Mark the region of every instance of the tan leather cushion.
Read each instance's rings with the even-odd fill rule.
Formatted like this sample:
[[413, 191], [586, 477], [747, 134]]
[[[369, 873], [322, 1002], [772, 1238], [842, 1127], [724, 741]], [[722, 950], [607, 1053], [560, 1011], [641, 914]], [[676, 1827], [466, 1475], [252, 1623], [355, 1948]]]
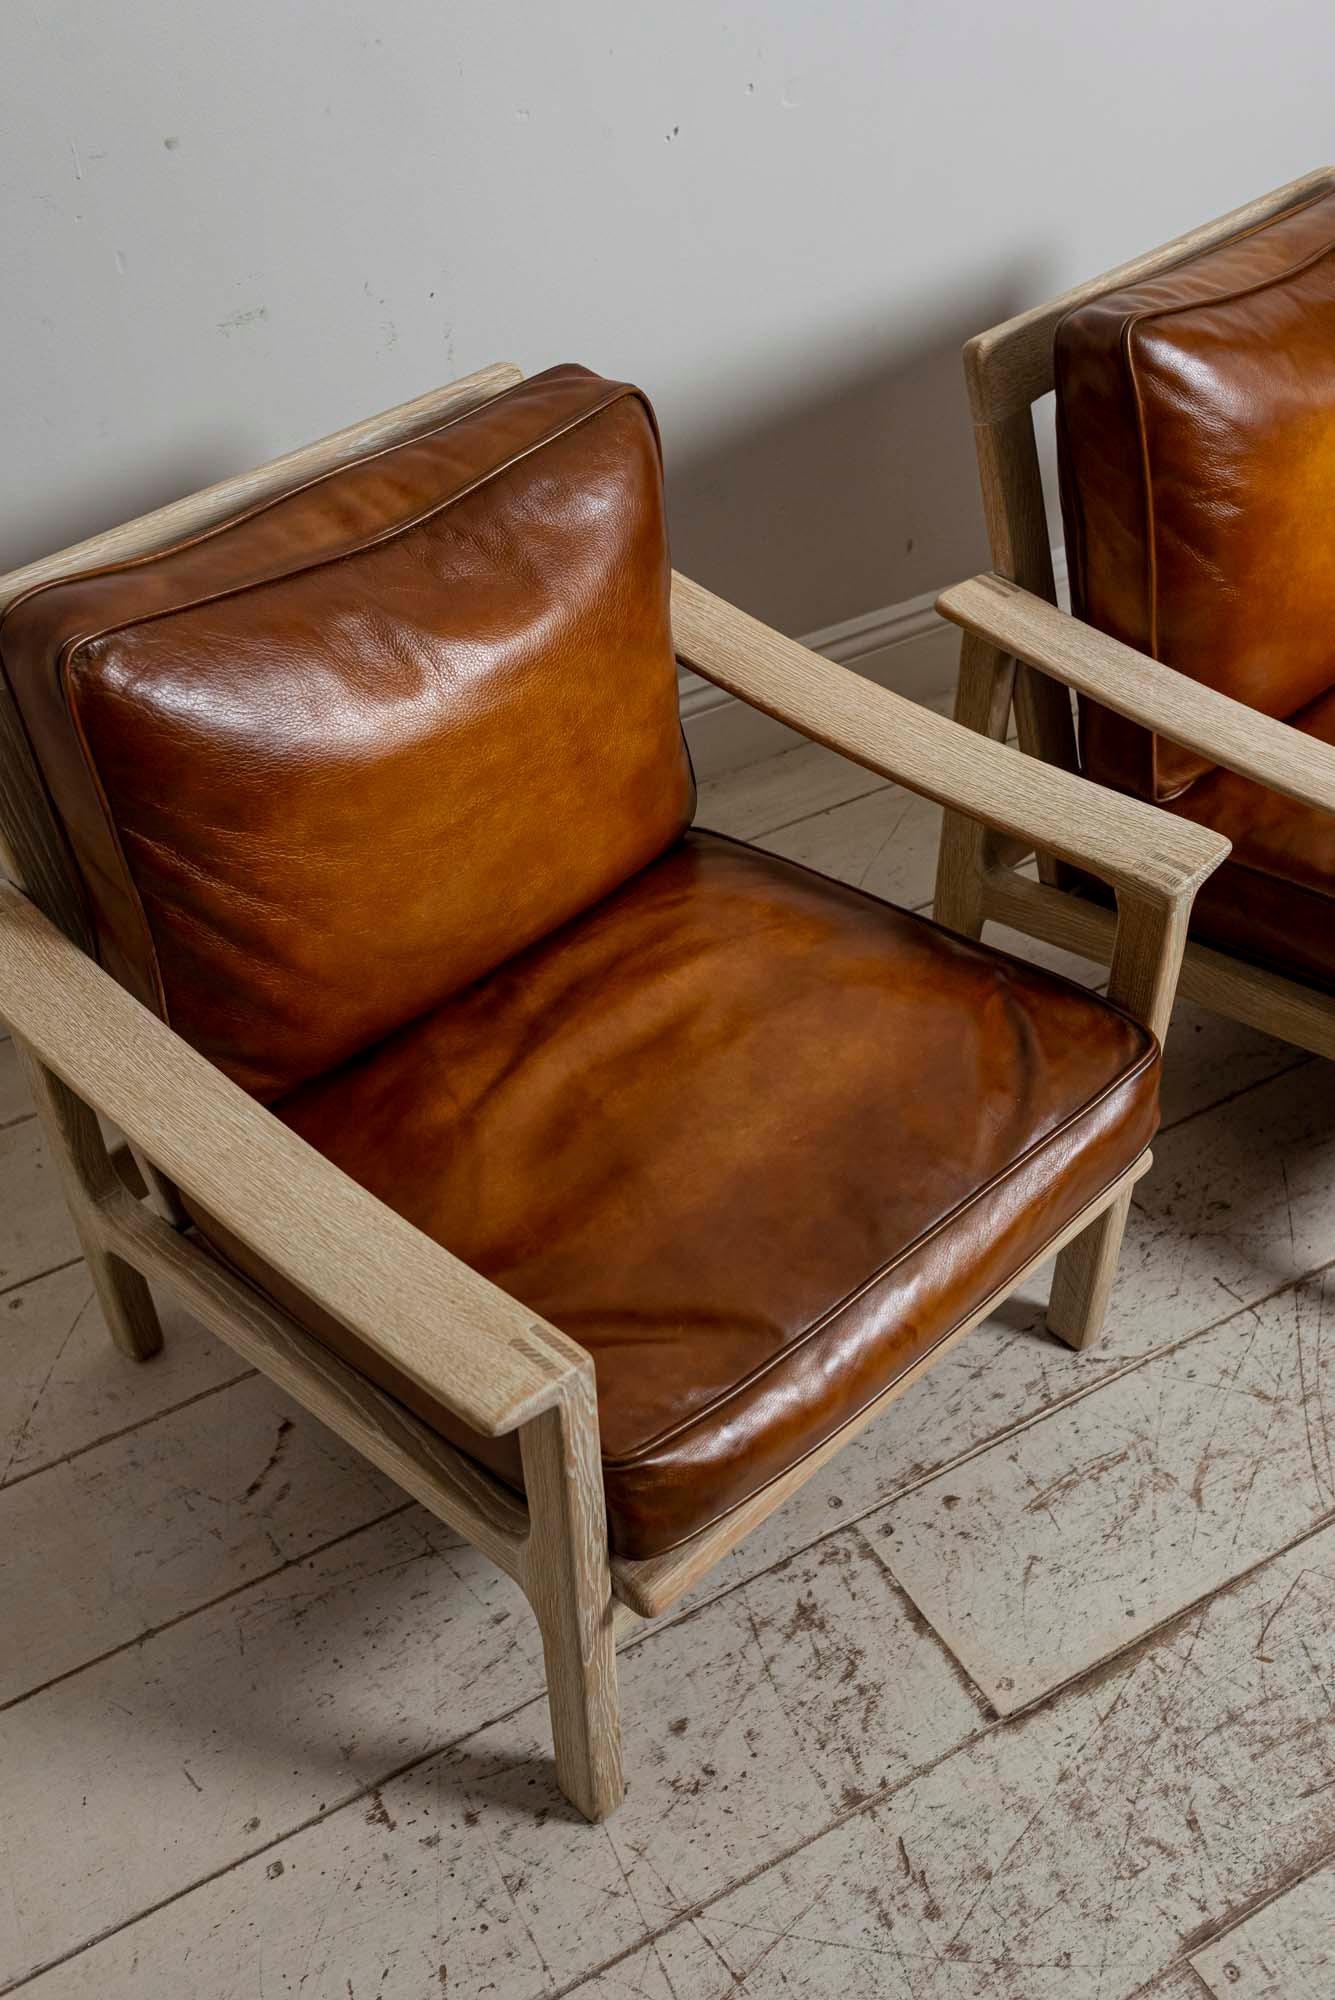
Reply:
[[34, 592], [11, 609], [0, 631], [3, 662], [88, 889], [104, 963], [199, 1048], [255, 1094], [273, 1098], [425, 1011], [608, 891], [673, 841], [691, 814], [691, 784], [678, 721], [658, 443], [651, 414], [638, 392], [568, 366], [537, 377], [412, 441], [368, 456], [153, 558]]
[[[1335, 682], [1335, 276], [1335, 195], [1325, 195], [1155, 277], [1077, 307], [1058, 326], [1055, 349], [1061, 487], [1073, 606], [1079, 616], [1183, 672], [1275, 717], [1290, 716]], [[1092, 704], [1082, 705], [1083, 756], [1090, 776], [1147, 798], [1171, 798], [1209, 767], [1207, 761]]]
[[[1335, 993], [1335, 816], [1304, 805], [1235, 774], [1217, 770], [1193, 785], [1173, 806], [1173, 810], [1227, 835], [1234, 845], [1230, 857], [1198, 894], [1191, 921], [1192, 936], [1266, 967]], [[1292, 726], [1335, 747], [1335, 694], [1332, 690], [1291, 719]]]
[[[617, 893], [412, 1027], [278, 1105], [278, 1115], [352, 1177], [591, 1350], [596, 1364], [611, 1541], [626, 1556], [647, 1556], [672, 1546], [776, 1477], [826, 1439], [1009, 1279], [1141, 1154], [1157, 1123], [1158, 1052], [1148, 1033], [1098, 997], [797, 867], [713, 835], [693, 833]], [[449, 1418], [326, 1322], [322, 1336], [516, 1486], [521, 1480], [516, 1441], [461, 1437]], [[240, 1246], [199, 1217], [220, 1248], [300, 1310]]]

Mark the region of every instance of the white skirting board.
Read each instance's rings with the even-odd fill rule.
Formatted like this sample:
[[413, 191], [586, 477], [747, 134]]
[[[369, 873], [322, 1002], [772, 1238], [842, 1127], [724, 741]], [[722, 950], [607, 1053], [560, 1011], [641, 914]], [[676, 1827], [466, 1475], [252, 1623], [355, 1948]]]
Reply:
[[[959, 634], [933, 610], [935, 591], [805, 635], [802, 644], [899, 693], [931, 707], [948, 709], [954, 697]], [[795, 733], [684, 669], [681, 675], [681, 716], [698, 779], [711, 777], [796, 746], [802, 739]], [[1064, 550], [1058, 548], [1053, 556], [1059, 600], [1066, 603]]]

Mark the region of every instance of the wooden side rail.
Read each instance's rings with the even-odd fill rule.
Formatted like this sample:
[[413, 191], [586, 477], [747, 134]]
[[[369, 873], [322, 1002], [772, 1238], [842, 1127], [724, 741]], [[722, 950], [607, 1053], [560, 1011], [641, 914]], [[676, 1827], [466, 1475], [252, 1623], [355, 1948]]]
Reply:
[[1038, 765], [1007, 745], [951, 721], [813, 653], [679, 575], [673, 585], [673, 631], [678, 654], [692, 669], [761, 710], [870, 769], [999, 832], [1085, 868], [1116, 889], [1165, 907], [1188, 900], [1230, 850], [1224, 836], [1098, 788], [1067, 770]]
[[965, 631], [1146, 728], [1209, 757], [1214, 763], [1310, 806], [1335, 814], [1335, 749], [1161, 663], [1075, 619], [1048, 602], [993, 572], [954, 585], [937, 599], [937, 612]]
[[[587, 1352], [449, 1253], [357, 1185], [232, 1082], [125, 991], [11, 884], [0, 885], [0, 1013], [24, 1044], [79, 1099], [105, 1113], [154, 1164], [296, 1287], [474, 1429], [490, 1436], [513, 1430], [561, 1401], [593, 1368]], [[121, 1189], [113, 1173], [105, 1186], [108, 1200]]]

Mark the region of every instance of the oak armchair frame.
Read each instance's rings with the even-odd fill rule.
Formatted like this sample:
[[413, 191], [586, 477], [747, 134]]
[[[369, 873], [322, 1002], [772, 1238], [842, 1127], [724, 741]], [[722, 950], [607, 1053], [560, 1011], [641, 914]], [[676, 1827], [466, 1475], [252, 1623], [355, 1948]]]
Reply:
[[[542, 1631], [558, 1784], [581, 1813], [596, 1821], [616, 1809], [622, 1787], [615, 1645], [643, 1619], [659, 1615], [918, 1376], [922, 1362], [806, 1461], [681, 1548], [655, 1560], [621, 1561], [608, 1552], [592, 1357], [352, 1182], [117, 985], [92, 957], [82, 894], [7, 686], [0, 685], [0, 936], [0, 1016], [12, 1027], [112, 1338], [128, 1357], [146, 1361], [162, 1344], [148, 1279], [166, 1283], [205, 1325], [511, 1575], [528, 1596]], [[1221, 837], [1098, 790], [1065, 770], [1039, 771], [1010, 747], [953, 724], [808, 652], [682, 578], [675, 579], [672, 616], [679, 658], [715, 683], [822, 743], [1014, 841], [1058, 854], [1107, 880], [1118, 897], [1113, 994], [1158, 1034], [1168, 1018], [1192, 896], [1228, 849]], [[34, 584], [156, 550], [282, 488], [471, 408], [521, 378], [517, 367], [497, 365], [0, 579], [0, 610]], [[287, 1280], [481, 1434], [519, 1433], [527, 1496], [514, 1494], [340, 1359], [190, 1233], [178, 1190], [184, 1189]], [[1055, 1251], [1066, 1331], [1091, 1331], [1102, 1313], [1130, 1188], [1149, 1163], [1148, 1153], [950, 1338], [959, 1339]], [[99, 1115], [124, 1133], [138, 1171], [126, 1173], [105, 1140]]]
[[[1159, 663], [1058, 611], [1032, 408], [1054, 388], [1054, 335], [1059, 320], [1074, 307], [1113, 289], [1146, 278], [1316, 195], [1335, 189], [1335, 167], [1303, 177], [974, 338], [963, 350], [994, 571], [945, 591], [936, 609], [963, 630], [955, 719], [973, 730], [1004, 739], [1013, 705], [1019, 744], [1030, 757], [1069, 773], [1080, 770], [1070, 699], [1072, 689], [1245, 777], [1335, 814], [1335, 750]], [[1115, 967], [1119, 929], [1111, 912], [1060, 884], [1059, 855], [1038, 845], [1037, 881], [1016, 870], [1024, 856], [957, 812], [947, 811], [941, 837], [934, 909], [937, 920], [976, 939], [987, 919]], [[1183, 950], [1180, 987], [1186, 998], [1322, 1056], [1335, 1059], [1335, 997], [1192, 940]]]

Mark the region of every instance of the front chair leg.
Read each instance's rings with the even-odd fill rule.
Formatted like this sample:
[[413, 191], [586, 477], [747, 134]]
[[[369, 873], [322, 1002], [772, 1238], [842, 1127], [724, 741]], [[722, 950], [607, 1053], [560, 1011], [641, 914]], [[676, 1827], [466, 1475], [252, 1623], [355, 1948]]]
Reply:
[[[1169, 1027], [1186, 940], [1192, 892], [1158, 899], [1118, 894], [1118, 923], [1108, 981], [1108, 997], [1155, 1033], [1162, 1047]], [[1097, 1337], [1106, 1311], [1130, 1209], [1130, 1189], [1103, 1211], [1057, 1258], [1047, 1316], [1048, 1330], [1075, 1349], [1083, 1348]]]
[[1046, 1320], [1049, 1331], [1077, 1351], [1095, 1340], [1101, 1329], [1116, 1272], [1131, 1201], [1130, 1191], [1120, 1196], [1060, 1252], [1056, 1260]]
[[610, 1568], [593, 1378], [591, 1367], [564, 1400], [521, 1427], [520, 1441], [531, 1524], [522, 1579], [538, 1620], [543, 1640], [557, 1779], [564, 1796], [591, 1822], [601, 1821], [617, 1809], [623, 1793], [619, 1705]]
[[121, 1187], [94, 1112], [48, 1069], [17, 1035], [12, 1036], [46, 1136], [57, 1165], [80, 1244], [106, 1323], [116, 1346], [131, 1359], [146, 1360], [162, 1348], [161, 1327], [149, 1287], [140, 1273], [104, 1246], [100, 1224], [101, 1203]]

